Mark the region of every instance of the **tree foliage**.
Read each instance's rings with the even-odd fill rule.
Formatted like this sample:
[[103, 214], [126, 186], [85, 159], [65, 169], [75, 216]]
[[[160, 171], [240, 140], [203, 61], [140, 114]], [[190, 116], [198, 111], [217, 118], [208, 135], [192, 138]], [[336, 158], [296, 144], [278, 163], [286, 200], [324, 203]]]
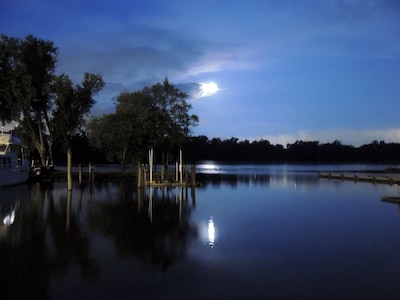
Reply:
[[186, 160], [194, 162], [212, 160], [221, 162], [250, 163], [396, 163], [400, 162], [399, 154], [400, 152], [400, 143], [389, 143], [373, 141], [374, 142], [357, 147], [349, 145], [343, 145], [340, 141], [336, 140], [330, 143], [321, 143], [318, 141], [297, 141], [291, 144], [287, 144], [285, 149], [281, 144], [273, 145], [266, 140], [257, 140], [251, 142], [247, 140], [240, 141], [236, 138], [225, 139], [215, 138], [210, 139], [205, 136], [196, 136], [189, 139], [183, 144]]
[[104, 82], [101, 76], [87, 73], [85, 73], [82, 83], [74, 86], [72, 82], [67, 75], [63, 74], [57, 77], [56, 78], [53, 85], [54, 99], [54, 109], [52, 112], [52, 116], [53, 116], [50, 128], [53, 131], [51, 136], [58, 140], [65, 148], [70, 147], [70, 143], [73, 136], [83, 129], [84, 124], [85, 126], [85, 117], [89, 114], [91, 107], [96, 103], [92, 96], [99, 92], [104, 87]]
[[109, 153], [108, 158], [120, 160], [124, 169], [126, 159], [135, 160], [144, 160], [147, 149], [152, 147], [160, 152], [168, 152], [173, 150], [180, 146], [186, 138], [190, 135], [192, 127], [197, 125], [198, 121], [198, 116], [189, 113], [191, 105], [186, 102], [187, 95], [172, 85], [165, 79], [163, 83], [158, 83], [150, 87], [145, 87], [141, 90], [133, 92], [122, 92], [116, 99], [116, 109], [115, 113], [106, 115], [92, 119], [88, 124], [89, 136], [95, 146], [107, 148]]
[[30, 35], [23, 40], [2, 35], [0, 43], [0, 105], [2, 108], [0, 115], [1, 122], [20, 121], [25, 129], [25, 132], [29, 132], [28, 136], [39, 153], [43, 164], [47, 154], [48, 148], [46, 142], [45, 133], [49, 125], [50, 116], [49, 113], [52, 107], [51, 98], [51, 84], [54, 78], [54, 72], [57, 59], [57, 49], [52, 42], [38, 39]]

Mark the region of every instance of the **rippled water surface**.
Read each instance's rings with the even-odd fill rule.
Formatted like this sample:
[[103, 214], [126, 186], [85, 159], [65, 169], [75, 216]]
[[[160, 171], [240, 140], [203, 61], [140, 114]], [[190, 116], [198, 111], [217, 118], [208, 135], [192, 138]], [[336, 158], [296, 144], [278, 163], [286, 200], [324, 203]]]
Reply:
[[[71, 193], [67, 192], [65, 183], [23, 185], [0, 189], [0, 296], [7, 299], [398, 299], [400, 286], [397, 282], [400, 274], [400, 217], [398, 204], [380, 201], [382, 196], [400, 197], [397, 186], [359, 182], [319, 179], [315, 170], [327, 170], [337, 166], [226, 166], [209, 163], [198, 167], [198, 181], [202, 182], [202, 187], [139, 190], [132, 184], [103, 183], [81, 189], [76, 185]], [[366, 168], [371, 171], [371, 166], [340, 166], [347, 170]]]

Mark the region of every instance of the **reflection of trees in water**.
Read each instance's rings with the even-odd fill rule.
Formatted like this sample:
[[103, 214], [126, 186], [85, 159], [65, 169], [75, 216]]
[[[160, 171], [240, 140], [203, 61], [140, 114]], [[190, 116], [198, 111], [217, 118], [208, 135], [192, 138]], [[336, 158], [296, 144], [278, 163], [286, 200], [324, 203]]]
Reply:
[[134, 190], [123, 183], [120, 187], [119, 199], [109, 199], [98, 204], [96, 208], [89, 213], [88, 218], [91, 227], [112, 238], [120, 255], [127, 256], [133, 256], [165, 270], [171, 265], [186, 254], [189, 237], [196, 232], [189, 221], [190, 213], [190, 208], [187, 202], [187, 193], [178, 189], [153, 189], [152, 191]]
[[[67, 202], [70, 201], [65, 191], [64, 196], [54, 200], [53, 185], [33, 184], [29, 186], [20, 186], [30, 188], [21, 206], [21, 210], [16, 217], [15, 222], [10, 228], [8, 233], [0, 242], [0, 264], [2, 269], [0, 275], [0, 294], [6, 298], [19, 299], [47, 299], [51, 277], [64, 275], [71, 265], [78, 265], [83, 277], [95, 276], [98, 271], [95, 263], [90, 259], [88, 238], [81, 231], [78, 218], [67, 211]], [[69, 215], [69, 228], [66, 227], [67, 215]]]
[[[138, 258], [147, 263], [166, 269], [186, 254], [188, 241], [191, 235], [196, 232], [189, 222], [191, 207], [187, 204], [188, 192], [172, 189], [154, 189], [151, 200], [149, 192], [142, 196], [132, 185], [121, 184], [116, 188], [116, 184], [107, 183], [82, 190], [73, 190], [72, 194], [67, 192], [65, 188], [58, 189], [52, 184], [36, 184], [27, 186], [26, 192], [22, 198], [16, 191], [7, 194], [2, 190], [0, 195], [10, 199], [10, 206], [18, 199], [24, 200], [14, 222], [0, 239], [0, 294], [2, 298], [23, 299], [44, 299], [49, 298], [50, 283], [53, 278], [62, 283], [64, 278], [75, 268], [80, 271], [80, 277], [72, 279], [76, 281], [93, 278], [100, 274], [100, 269], [90, 252], [96, 245], [90, 245], [91, 238], [88, 234], [87, 221], [90, 227], [98, 230], [113, 241], [120, 255]], [[192, 197], [194, 202], [194, 191]]]
[[[36, 207], [31, 203], [30, 191], [27, 186], [23, 185], [0, 191], [2, 201], [13, 202], [20, 207], [16, 213], [14, 223], [7, 228], [7, 232], [0, 241], [0, 264], [1, 268], [0, 277], [0, 295], [6, 299], [46, 299], [47, 295], [47, 289], [49, 282], [48, 266], [49, 262], [46, 256], [45, 235], [42, 227], [38, 224]], [[24, 189], [24, 194], [21, 203], [20, 192]]]
[[53, 274], [59, 274], [61, 275], [66, 272], [68, 267], [73, 264], [79, 266], [82, 277], [89, 278], [97, 276], [99, 271], [94, 261], [90, 258], [89, 249], [89, 238], [85, 236], [80, 223], [79, 218], [76, 214], [71, 213], [71, 209], [72, 193], [67, 191], [65, 195], [56, 200], [60, 203], [60, 209], [52, 209], [51, 213], [48, 214], [47, 225], [49, 228], [51, 239], [52, 247], [49, 246], [51, 258], [51, 270]]

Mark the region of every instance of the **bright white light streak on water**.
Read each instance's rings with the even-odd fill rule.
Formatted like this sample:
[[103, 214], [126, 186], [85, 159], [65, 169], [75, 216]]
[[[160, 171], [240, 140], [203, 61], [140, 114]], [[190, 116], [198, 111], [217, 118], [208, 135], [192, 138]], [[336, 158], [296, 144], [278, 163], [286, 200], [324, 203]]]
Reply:
[[213, 217], [209, 217], [211, 218], [208, 221], [208, 245], [212, 248], [214, 247], [215, 243], [215, 228], [214, 224]]

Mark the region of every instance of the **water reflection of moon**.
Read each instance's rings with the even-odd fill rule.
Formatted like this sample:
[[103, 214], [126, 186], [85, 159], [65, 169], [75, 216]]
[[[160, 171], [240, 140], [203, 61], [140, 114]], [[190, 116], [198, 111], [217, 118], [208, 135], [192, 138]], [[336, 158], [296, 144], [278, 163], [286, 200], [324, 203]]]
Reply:
[[214, 247], [215, 243], [215, 227], [213, 219], [213, 217], [209, 217], [211, 218], [208, 221], [208, 245], [212, 248]]

